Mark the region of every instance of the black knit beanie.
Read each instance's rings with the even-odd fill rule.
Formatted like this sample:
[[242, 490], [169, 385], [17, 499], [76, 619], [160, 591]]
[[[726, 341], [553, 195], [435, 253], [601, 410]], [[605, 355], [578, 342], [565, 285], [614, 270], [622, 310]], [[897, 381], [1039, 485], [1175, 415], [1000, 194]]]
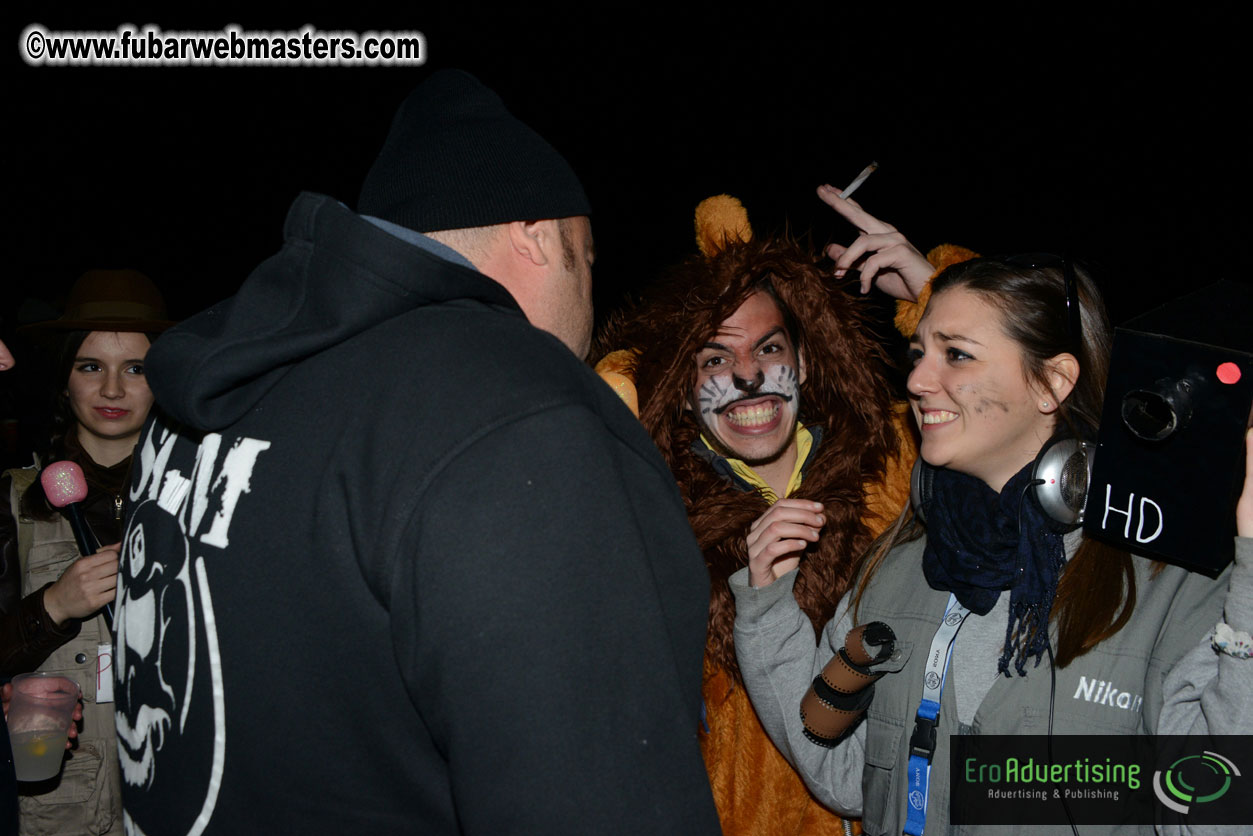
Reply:
[[397, 113], [384, 146], [365, 179], [358, 203], [358, 213], [378, 217], [419, 232], [493, 225], [513, 221], [569, 217], [590, 214], [590, 205], [580, 183], [566, 160], [540, 136], [508, 112], [499, 96], [464, 71], [444, 70], [433, 74], [410, 94]]

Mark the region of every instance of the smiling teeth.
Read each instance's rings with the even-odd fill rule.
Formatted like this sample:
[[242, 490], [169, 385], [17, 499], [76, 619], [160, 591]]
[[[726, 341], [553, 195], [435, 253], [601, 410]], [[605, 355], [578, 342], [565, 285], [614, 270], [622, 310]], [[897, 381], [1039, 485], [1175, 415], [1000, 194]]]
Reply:
[[936, 424], [943, 423], [954, 420], [958, 417], [957, 413], [941, 410], [923, 413], [922, 418], [923, 424]]
[[740, 427], [753, 427], [767, 424], [774, 420], [778, 413], [780, 408], [778, 403], [769, 403], [733, 409], [726, 414], [729, 421], [733, 424]]

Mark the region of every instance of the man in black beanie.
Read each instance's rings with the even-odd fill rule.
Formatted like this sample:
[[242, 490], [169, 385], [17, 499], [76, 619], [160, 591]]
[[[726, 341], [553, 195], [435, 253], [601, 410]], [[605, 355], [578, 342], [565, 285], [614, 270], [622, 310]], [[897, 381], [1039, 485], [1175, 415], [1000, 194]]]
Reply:
[[696, 740], [708, 581], [672, 479], [644, 430], [583, 362], [591, 326], [589, 205], [576, 176], [552, 147], [507, 112], [497, 96], [466, 74], [442, 72], [419, 87], [401, 107], [354, 212], [331, 199], [302, 194], [289, 212], [283, 250], [259, 266], [235, 296], [167, 332], [148, 354], [146, 374], [163, 415], [146, 426], [135, 459], [119, 589], [116, 699], [128, 832], [183, 834], [717, 833], [718, 826]]

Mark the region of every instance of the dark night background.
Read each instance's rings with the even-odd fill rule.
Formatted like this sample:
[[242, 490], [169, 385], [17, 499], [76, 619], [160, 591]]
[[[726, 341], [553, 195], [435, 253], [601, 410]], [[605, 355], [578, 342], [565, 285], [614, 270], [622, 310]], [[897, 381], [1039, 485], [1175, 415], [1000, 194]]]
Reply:
[[[874, 158], [883, 166], [857, 194], [864, 207], [901, 228], [922, 250], [948, 240], [985, 252], [1068, 251], [1093, 263], [1116, 322], [1220, 277], [1250, 282], [1247, 115], [1249, 68], [1236, 23], [1219, 10], [1181, 11], [1153, 20], [1138, 6], [1069, 15], [1056, 6], [1002, 5], [996, 13], [918, 13], [905, 7], [755, 5], [751, 12], [607, 5], [475, 11], [477, 4], [406, 4], [403, 13], [346, 2], [326, 9], [303, 5], [279, 12], [103, 11], [15, 4], [4, 13], [8, 21], [9, 258], [2, 313], [4, 336], [19, 357], [19, 371], [3, 377], [4, 411], [26, 400], [37, 361], [11, 328], [33, 310], [29, 296], [58, 304], [77, 275], [92, 267], [136, 267], [164, 289], [173, 315], [182, 318], [233, 292], [256, 263], [278, 249], [285, 208], [301, 189], [327, 193], [351, 204], [403, 95], [436, 68], [461, 66], [499, 91], [510, 108], [563, 151], [585, 183], [595, 209], [597, 312], [601, 316], [665, 265], [693, 252], [691, 213], [699, 199], [724, 191], [744, 199], [756, 231], [811, 235], [815, 245], [854, 236], [813, 194], [822, 181], [842, 187]], [[426, 67], [220, 68], [29, 67], [18, 54], [19, 34], [31, 22], [56, 30], [112, 30], [122, 23], [208, 31], [236, 22], [245, 30], [420, 30], [427, 38]]]

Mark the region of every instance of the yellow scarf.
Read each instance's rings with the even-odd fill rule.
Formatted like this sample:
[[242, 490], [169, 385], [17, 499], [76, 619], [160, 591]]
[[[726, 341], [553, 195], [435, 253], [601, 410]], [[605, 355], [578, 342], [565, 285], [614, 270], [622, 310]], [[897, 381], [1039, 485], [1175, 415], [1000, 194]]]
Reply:
[[[802, 468], [809, 455], [813, 442], [811, 433], [798, 422], [796, 430], [797, 454], [793, 472], [788, 482], [784, 496], [791, 496], [800, 486], [802, 479]], [[772, 506], [779, 498], [770, 487], [749, 465], [738, 459], [725, 457], [734, 473], [757, 489]], [[702, 433], [701, 440], [711, 451], [716, 449]]]

